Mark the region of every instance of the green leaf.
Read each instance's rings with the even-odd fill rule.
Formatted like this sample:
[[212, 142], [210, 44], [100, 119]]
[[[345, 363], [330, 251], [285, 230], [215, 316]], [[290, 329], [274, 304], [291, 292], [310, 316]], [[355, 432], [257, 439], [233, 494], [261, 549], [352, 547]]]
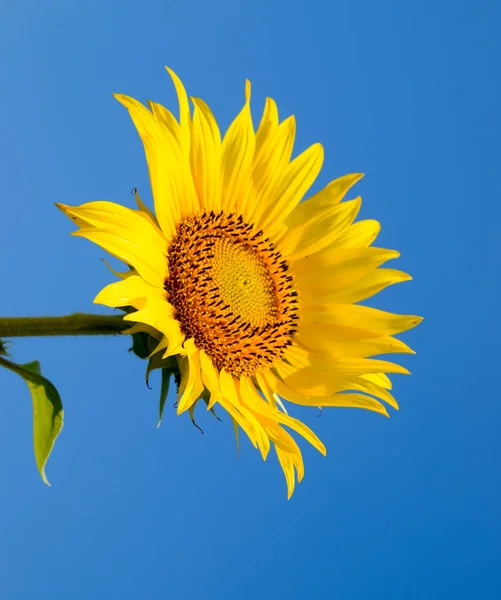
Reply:
[[237, 422], [232, 416], [231, 419], [233, 424], [236, 442], [237, 454], [238, 457], [240, 454], [239, 433], [239, 427]]
[[132, 339], [132, 347], [128, 350], [135, 354], [142, 359], [146, 359], [150, 353], [148, 347], [148, 338], [149, 336], [145, 333], [135, 333], [131, 335]]
[[28, 377], [23, 375], [31, 392], [33, 405], [34, 449], [37, 466], [43, 481], [48, 485], [50, 485], [45, 473], [45, 467], [55, 442], [63, 426], [63, 406], [58, 392], [52, 383], [41, 375], [40, 365], [38, 361], [34, 361], [21, 366], [35, 376]]
[[160, 425], [162, 420], [164, 407], [168, 394], [172, 372], [171, 368], [163, 368], [162, 371], [161, 390], [160, 394], [159, 411], [159, 419], [157, 425], [157, 429]]
[[149, 358], [145, 376], [147, 385], [149, 388], [149, 377], [152, 371], [157, 369], [161, 369], [161, 386], [159, 406], [159, 417], [157, 425], [157, 429], [160, 425], [162, 420], [165, 403], [167, 398], [170, 385], [170, 380], [172, 375], [178, 372], [179, 368], [176, 358], [173, 355], [163, 359], [163, 352], [161, 350]]
[[178, 366], [176, 358], [172, 356], [166, 358], [162, 358], [162, 352], [159, 352], [151, 356], [149, 360], [146, 371], [146, 383], [149, 387], [149, 376], [152, 371], [156, 369], [167, 369], [171, 372], [178, 371]]
[[0, 358], [0, 365], [20, 375], [26, 382], [31, 392], [33, 407], [34, 452], [38, 469], [45, 484], [50, 485], [45, 473], [45, 467], [55, 442], [63, 426], [63, 408], [60, 396], [56, 388], [49, 380], [42, 376], [39, 362], [35, 361], [22, 365], [17, 364], [4, 358]]

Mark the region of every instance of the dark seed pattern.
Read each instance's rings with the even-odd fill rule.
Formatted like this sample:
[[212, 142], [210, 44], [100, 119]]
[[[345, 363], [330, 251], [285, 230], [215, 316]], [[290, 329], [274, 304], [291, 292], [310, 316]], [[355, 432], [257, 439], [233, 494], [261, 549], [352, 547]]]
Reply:
[[[287, 263], [272, 242], [241, 217], [231, 213], [205, 211], [187, 218], [180, 224], [168, 251], [169, 275], [164, 284], [168, 300], [176, 310], [176, 316], [186, 337], [193, 337], [198, 348], [205, 350], [218, 370], [224, 369], [236, 377], [246, 374], [252, 377], [258, 369], [269, 365], [282, 356], [285, 349], [290, 344], [298, 325], [298, 313], [297, 294]], [[266, 284], [274, 300], [272, 308], [267, 311], [266, 321], [257, 325], [250, 322], [242, 315], [233, 313], [220, 288], [214, 281], [214, 244], [230, 241], [235, 248], [244, 248], [247, 253], [251, 252], [267, 271]]]

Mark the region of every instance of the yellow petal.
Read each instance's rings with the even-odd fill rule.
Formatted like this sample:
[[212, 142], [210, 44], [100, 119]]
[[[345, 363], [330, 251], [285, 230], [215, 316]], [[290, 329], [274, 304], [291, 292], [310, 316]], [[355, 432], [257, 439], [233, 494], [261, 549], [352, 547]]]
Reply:
[[[399, 251], [375, 247], [357, 248], [335, 249], [328, 247], [312, 255], [306, 256], [294, 261], [294, 273], [304, 276], [311, 275], [310, 280], [322, 273], [327, 273], [329, 280], [336, 275], [339, 270], [343, 271], [343, 278], [346, 282], [346, 276], [353, 271], [359, 277], [366, 274], [367, 269], [374, 269], [389, 260], [400, 257]], [[354, 280], [353, 276], [350, 281]]]
[[288, 366], [284, 363], [274, 369], [275, 373], [269, 371], [263, 373], [273, 391], [280, 396], [290, 399], [277, 386], [277, 381], [281, 381], [289, 388], [313, 400], [305, 404], [316, 406], [324, 402], [325, 398], [344, 389], [356, 378], [369, 373], [379, 373], [383, 372], [409, 374], [408, 370], [401, 366], [391, 362], [376, 359], [358, 358], [329, 358], [327, 359], [316, 359], [311, 366], [298, 369]]
[[271, 406], [276, 407], [276, 400], [273, 391], [270, 387], [264, 375], [263, 371], [258, 371], [255, 375], [259, 388], [263, 394], [265, 399]]
[[187, 94], [183, 85], [180, 79], [174, 71], [168, 67], [165, 67], [171, 77], [175, 87], [178, 98], [179, 106], [180, 119], [179, 121], [182, 134], [184, 151], [189, 156], [189, 151], [191, 132], [191, 126], [190, 109]]
[[163, 287], [165, 279], [168, 273], [166, 256], [167, 250], [167, 243], [163, 235], [150, 217], [145, 213], [127, 208], [111, 202], [97, 201], [84, 204], [78, 207], [73, 207], [60, 204], [55, 205], [70, 218], [78, 223], [82, 229], [72, 235], [84, 237], [96, 243], [121, 260], [132, 266], [146, 279], [153, 285]]
[[299, 203], [317, 177], [322, 167], [324, 153], [322, 145], [317, 143], [313, 145], [297, 157], [288, 165], [278, 189], [272, 192], [268, 205], [268, 209], [263, 215], [258, 225], [266, 231], [268, 235], [272, 236], [278, 231], [278, 227], [281, 223]]
[[[252, 434], [251, 441], [255, 441], [262, 454], [263, 459], [265, 461], [270, 448], [270, 443], [269, 439], [255, 415], [249, 410], [242, 403], [237, 385], [233, 376], [223, 369], [220, 373], [220, 383], [221, 391], [224, 396], [241, 414], [247, 423], [249, 423], [252, 429]], [[236, 420], [241, 424], [240, 421]]]
[[153, 247], [149, 245], [145, 239], [132, 241], [130, 238], [124, 238], [102, 230], [91, 228], [85, 228], [72, 233], [72, 235], [85, 238], [95, 243], [117, 258], [134, 267], [139, 274], [149, 283], [154, 286], [160, 288], [164, 285], [164, 281], [168, 274], [166, 257]]
[[259, 155], [261, 148], [273, 134], [278, 126], [279, 122], [277, 105], [272, 98], [266, 98], [264, 111], [256, 134], [256, 154]]
[[[317, 398], [313, 405], [317, 406], [320, 399], [331, 395], [339, 391], [347, 381], [353, 379], [353, 375], [345, 373], [335, 367], [332, 360], [325, 361], [317, 360], [313, 366], [300, 369], [288, 368], [285, 364], [275, 367], [275, 371], [279, 378], [290, 388], [308, 397]], [[275, 375], [268, 375], [268, 380], [274, 392], [280, 395], [271, 384], [274, 380]]]
[[373, 373], [369, 374], [364, 374], [359, 377], [365, 379], [370, 382], [372, 382], [379, 386], [389, 390], [393, 389], [392, 388], [392, 382], [386, 374], [382, 373]]
[[168, 339], [169, 343], [168, 349], [163, 356], [165, 357], [179, 353], [185, 353], [182, 347], [185, 337], [179, 323], [174, 317], [175, 313], [174, 309], [164, 298], [148, 297], [145, 305], [135, 312], [123, 316], [125, 321], [140, 322], [150, 326], [160, 332]]
[[207, 410], [209, 410], [213, 407], [215, 403], [219, 401], [221, 394], [219, 382], [219, 374], [216, 368], [215, 368], [211, 359], [202, 348], [200, 352], [200, 361], [202, 381], [210, 393], [210, 400], [207, 406]]
[[[157, 336], [153, 337], [160, 337], [160, 340], [158, 344], [151, 352], [147, 357], [149, 359], [154, 355], [162, 351], [163, 353], [162, 357], [165, 358], [170, 355], [171, 355], [170, 348], [171, 345], [168, 338], [160, 332], [157, 332]], [[148, 327], [147, 325], [143, 325], [144, 327]]]
[[[159, 340], [163, 337], [161, 333], [151, 327], [141, 323], [137, 323], [122, 332], [123, 334], [132, 335], [136, 333], [146, 333], [155, 339]], [[161, 348], [157, 345], [154, 350], [155, 353]]]
[[361, 198], [341, 203], [330, 210], [321, 212], [305, 222], [289, 229], [283, 237], [277, 243], [281, 251], [289, 261], [294, 261], [320, 251], [334, 242], [349, 225], [354, 221], [361, 207]]
[[382, 335], [393, 335], [410, 329], [416, 326], [423, 320], [422, 317], [411, 315], [401, 315], [387, 312], [370, 307], [360, 305], [348, 304], [333, 304], [328, 307], [328, 319], [329, 323], [336, 324], [346, 327], [358, 328]]
[[220, 181], [221, 159], [221, 137], [217, 123], [209, 108], [203, 101], [196, 98], [191, 98], [195, 106], [193, 120], [191, 154], [191, 166], [195, 183], [201, 206], [208, 210], [220, 211], [221, 206], [221, 192]]
[[68, 206], [63, 204], [57, 204], [55, 205], [74, 221], [78, 219], [86, 225], [83, 226], [90, 226], [105, 230], [120, 232], [125, 231], [135, 233], [139, 236], [151, 236], [155, 245], [165, 246], [165, 238], [149, 215], [140, 211], [130, 209], [115, 203], [106, 201], [93, 201], [77, 207]]
[[252, 123], [249, 98], [250, 94], [249, 82], [247, 82], [246, 101], [242, 110], [231, 124], [224, 137], [222, 145], [222, 168], [221, 172], [222, 184], [222, 205], [227, 212], [235, 211], [240, 212], [241, 203], [246, 194], [251, 178], [251, 169], [255, 145], [255, 135]]
[[316, 194], [299, 204], [287, 218], [286, 223], [289, 228], [294, 228], [301, 225], [310, 220], [323, 211], [328, 211], [341, 202], [350, 188], [362, 178], [363, 174], [349, 174], [334, 180]]
[[375, 220], [362, 220], [353, 224], [342, 232], [337, 239], [333, 240], [330, 248], [337, 248], [367, 247], [372, 244], [379, 234], [381, 227], [379, 222]]
[[288, 487], [288, 498], [290, 498], [293, 492], [295, 483], [294, 470], [296, 470], [298, 482], [302, 481], [304, 474], [304, 465], [300, 449], [290, 435], [281, 429], [279, 437], [273, 440], [279, 461], [281, 465], [285, 475]]
[[395, 269], [378, 269], [355, 281], [357, 282], [345, 289], [339, 287], [333, 290], [329, 291], [327, 296], [329, 300], [334, 303], [350, 304], [359, 302], [367, 299], [373, 296], [389, 286], [394, 284], [412, 280], [412, 277], [406, 273]]
[[173, 114], [161, 104], [148, 100], [147, 103], [154, 118], [160, 126], [165, 127], [170, 133], [176, 141], [182, 153], [187, 156], [189, 155], [189, 138], [187, 144], [180, 126]]
[[316, 323], [306, 323], [304, 318], [299, 331], [296, 335], [297, 342], [314, 353], [324, 356], [341, 357], [356, 357], [363, 358], [383, 354], [397, 353], [414, 354], [413, 350], [403, 342], [391, 336], [375, 336], [368, 332], [365, 336], [364, 330], [360, 330], [362, 337], [358, 339], [351, 339], [345, 335], [345, 331], [334, 324], [323, 321]]
[[361, 377], [357, 377], [350, 381], [344, 386], [342, 386], [340, 391], [359, 391], [376, 397], [384, 401], [397, 410], [399, 410], [399, 406], [392, 394], [382, 387], [368, 380]]
[[286, 479], [288, 494], [287, 496], [289, 500], [294, 492], [295, 484], [295, 476], [294, 467], [289, 455], [281, 450], [279, 447], [275, 446], [276, 453], [280, 464], [284, 473]]
[[180, 218], [193, 213], [199, 206], [189, 163], [189, 156], [184, 153], [177, 140], [170, 130], [139, 102], [127, 96], [116, 94], [115, 96], [128, 110], [142, 140], [144, 145], [150, 176], [154, 199], [156, 216], [165, 235], [170, 239], [176, 233], [176, 226]]
[[311, 360], [310, 353], [304, 348], [297, 344], [295, 340], [292, 340], [292, 343], [284, 351], [284, 358], [286, 362], [290, 364], [295, 368], [303, 368], [311, 364]]
[[383, 404], [372, 398], [361, 394], [349, 393], [340, 393], [329, 399], [329, 404], [323, 404], [323, 406], [355, 408], [360, 408], [381, 414], [385, 416], [389, 417], [387, 410]]
[[[276, 127], [269, 127], [269, 132], [265, 139], [261, 136], [262, 140], [254, 155], [252, 170], [252, 184], [249, 188], [244, 213], [249, 222], [254, 222], [257, 230], [261, 228], [264, 220], [274, 203], [274, 199], [286, 175], [293, 148], [296, 128], [295, 119], [291, 116]], [[282, 225], [283, 218], [279, 221]]]
[[178, 404], [177, 413], [178, 415], [192, 407], [195, 402], [199, 399], [204, 389], [201, 375], [200, 362], [200, 353], [191, 338], [184, 343], [184, 347], [186, 351], [186, 355], [181, 359], [180, 364], [183, 363], [188, 366], [181, 371], [182, 378], [178, 396]]
[[258, 448], [257, 438], [256, 434], [252, 425], [233, 404], [232, 402], [228, 400], [225, 396], [221, 396], [218, 402], [223, 408], [232, 418], [232, 420], [238, 424], [246, 434], [251, 442], [255, 448]]
[[348, 358], [334, 361], [333, 366], [334, 369], [338, 369], [342, 373], [351, 375], [353, 374], [360, 375], [370, 373], [377, 373], [381, 372], [388, 373], [410, 374], [410, 372], [403, 366], [387, 361], [369, 358]]
[[326, 450], [325, 446], [311, 429], [299, 420], [294, 418], [287, 415], [281, 415], [280, 422], [284, 425], [292, 429], [298, 433], [303, 437], [316, 449], [323, 455], [326, 456]]
[[296, 419], [278, 411], [265, 402], [259, 394], [249, 378], [244, 375], [240, 379], [241, 398], [248, 404], [251, 409], [260, 414], [292, 429], [301, 435], [325, 456], [326, 448], [315, 434], [303, 423]]
[[338, 393], [329, 396], [317, 397], [313, 397], [305, 395], [295, 390], [276, 377], [272, 385], [278, 394], [290, 402], [300, 405], [322, 407], [342, 407], [361, 408], [389, 416], [387, 411], [383, 404], [376, 400], [362, 394]]
[[[335, 251], [322, 251], [294, 262], [292, 267], [297, 288], [304, 306], [328, 302], [336, 302], [332, 299], [359, 289], [372, 286], [371, 278], [374, 279], [377, 267], [389, 260], [400, 256], [396, 251], [371, 247], [369, 248], [353, 248]], [[395, 282], [403, 280], [399, 271], [393, 271]]]
[[140, 277], [136, 275], [108, 285], [100, 291], [94, 300], [94, 303], [101, 304], [113, 308], [131, 306], [137, 308], [143, 306], [147, 298], [151, 296], [158, 296], [158, 289], [151, 286]]
[[268, 403], [260, 396], [251, 380], [245, 375], [240, 376], [240, 395], [244, 403], [254, 412], [272, 420], [278, 420], [278, 412], [273, 406]]

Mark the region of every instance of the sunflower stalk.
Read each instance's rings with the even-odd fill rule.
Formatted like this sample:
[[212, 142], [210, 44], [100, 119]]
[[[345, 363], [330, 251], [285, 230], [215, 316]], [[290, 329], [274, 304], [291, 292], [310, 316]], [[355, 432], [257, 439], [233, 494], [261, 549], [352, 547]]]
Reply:
[[130, 327], [130, 323], [125, 322], [122, 315], [99, 315], [78, 313], [65, 316], [49, 317], [0, 317], [0, 338], [25, 337], [52, 336], [99, 335], [115, 335]]

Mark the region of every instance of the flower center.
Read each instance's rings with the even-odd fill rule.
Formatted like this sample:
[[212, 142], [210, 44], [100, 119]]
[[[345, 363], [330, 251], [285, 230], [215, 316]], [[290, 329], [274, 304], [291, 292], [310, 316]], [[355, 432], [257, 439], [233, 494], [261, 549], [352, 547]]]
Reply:
[[237, 315], [245, 322], [255, 326], [260, 326], [273, 321], [277, 314], [277, 300], [275, 292], [273, 279], [263, 258], [251, 248], [225, 237], [221, 237], [215, 240], [213, 248], [214, 259], [210, 259], [212, 280], [217, 287], [220, 296], [228, 306], [233, 315]]
[[282, 355], [297, 327], [297, 293], [293, 287], [292, 276], [288, 274], [288, 265], [272, 243], [239, 216], [223, 213], [203, 212], [186, 218], [180, 225], [168, 253], [169, 275], [165, 282], [166, 297], [176, 310], [176, 315], [186, 336], [193, 337], [198, 348], [205, 350], [218, 370], [224, 369], [238, 377], [244, 373], [251, 376], [261, 367], [271, 364]]

